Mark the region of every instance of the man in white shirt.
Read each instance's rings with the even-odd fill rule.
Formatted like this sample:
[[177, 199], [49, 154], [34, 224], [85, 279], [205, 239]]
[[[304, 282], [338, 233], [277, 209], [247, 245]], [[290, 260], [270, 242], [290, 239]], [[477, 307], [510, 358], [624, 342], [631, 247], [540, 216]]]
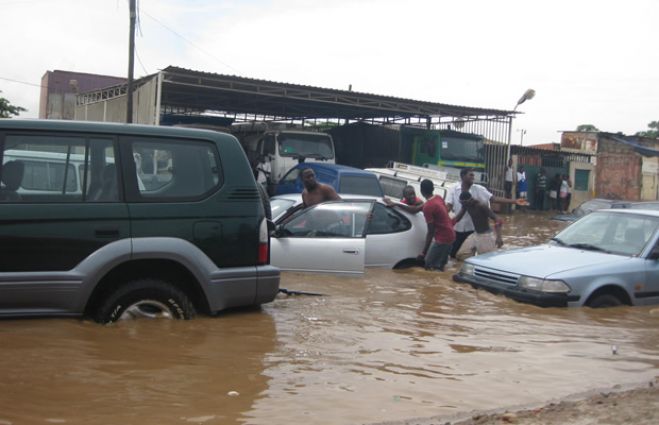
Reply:
[[262, 156], [261, 156], [258, 163], [256, 168], [257, 172], [257, 182], [259, 183], [267, 190], [271, 174], [271, 165], [269, 160]]
[[[446, 196], [446, 204], [449, 211], [453, 211], [456, 216], [461, 212], [462, 205], [459, 199], [462, 192], [469, 192], [474, 199], [489, 207], [491, 202], [513, 204], [517, 203], [514, 200], [505, 198], [496, 197], [483, 186], [474, 183], [475, 175], [473, 169], [467, 168], [460, 171], [461, 182], [459, 182], [450, 187]], [[464, 214], [463, 218], [455, 224], [454, 228], [456, 236], [450, 256], [454, 260], [460, 248], [469, 235], [473, 233], [475, 229], [471, 218], [469, 214]]]
[[509, 158], [507, 167], [505, 168], [504, 183], [504, 189], [506, 198], [512, 198], [513, 178], [513, 160]]

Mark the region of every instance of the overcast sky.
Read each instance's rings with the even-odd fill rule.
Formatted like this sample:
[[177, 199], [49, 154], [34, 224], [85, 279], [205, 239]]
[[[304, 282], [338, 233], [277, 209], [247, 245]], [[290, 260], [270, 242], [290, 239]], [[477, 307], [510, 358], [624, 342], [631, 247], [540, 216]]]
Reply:
[[[458, 1], [318, 0], [139, 0], [140, 26], [136, 39], [135, 77], [153, 73], [169, 65], [210, 72], [346, 90], [351, 83], [354, 91], [460, 105], [511, 110], [526, 88], [536, 89], [536, 97], [518, 108], [525, 113], [514, 121], [513, 143], [520, 143], [520, 130], [525, 128], [524, 145], [560, 141], [560, 130], [574, 130], [578, 124], [593, 124], [601, 130], [629, 134], [646, 129], [648, 122], [659, 119], [659, 0], [462, 0]], [[3, 33], [3, 45], [0, 51], [0, 89], [4, 98], [29, 110], [20, 117], [38, 117], [39, 82], [47, 70], [64, 70], [120, 76], [127, 75], [128, 0], [0, 0], [0, 27]]]

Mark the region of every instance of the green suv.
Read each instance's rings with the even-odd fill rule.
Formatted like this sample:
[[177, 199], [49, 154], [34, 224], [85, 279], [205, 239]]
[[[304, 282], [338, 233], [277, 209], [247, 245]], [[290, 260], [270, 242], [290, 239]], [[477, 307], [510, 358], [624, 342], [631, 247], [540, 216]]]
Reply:
[[0, 126], [0, 316], [89, 316], [102, 323], [137, 317], [163, 317], [187, 319], [198, 313], [212, 315], [226, 308], [271, 302], [279, 290], [279, 269], [269, 265], [269, 236], [262, 201], [244, 152], [233, 136], [217, 132], [179, 128], [64, 121], [15, 120], [2, 119]]

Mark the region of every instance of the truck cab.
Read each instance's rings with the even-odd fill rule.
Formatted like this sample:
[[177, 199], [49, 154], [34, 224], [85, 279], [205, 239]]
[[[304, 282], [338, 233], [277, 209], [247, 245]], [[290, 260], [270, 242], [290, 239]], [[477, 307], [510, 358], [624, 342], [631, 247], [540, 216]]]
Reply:
[[325, 133], [302, 131], [279, 130], [277, 131], [267, 131], [258, 137], [255, 141], [246, 143], [246, 150], [254, 152], [259, 159], [269, 161], [271, 170], [270, 182], [277, 182], [293, 167], [301, 162], [322, 162], [335, 164], [335, 153], [334, 144], [331, 136]]

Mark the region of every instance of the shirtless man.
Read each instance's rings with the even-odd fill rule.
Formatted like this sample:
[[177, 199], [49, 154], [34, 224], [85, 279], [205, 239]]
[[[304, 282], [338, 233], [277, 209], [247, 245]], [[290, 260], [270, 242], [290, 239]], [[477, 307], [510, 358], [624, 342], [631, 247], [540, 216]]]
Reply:
[[[467, 191], [463, 191], [459, 196], [459, 200], [463, 207], [460, 212], [454, 219], [454, 223], [459, 222], [467, 212], [470, 216], [475, 227], [475, 234], [468, 237], [463, 246], [463, 249], [474, 253], [482, 254], [493, 251], [503, 245], [501, 230], [502, 222], [490, 208], [489, 206], [478, 200], [472, 197], [471, 193]], [[494, 232], [495, 238], [489, 224], [489, 218], [495, 222]]]
[[316, 181], [315, 173], [311, 168], [306, 168], [301, 173], [304, 189], [302, 193], [302, 198], [304, 207], [307, 208], [314, 205], [328, 201], [337, 200], [341, 199], [334, 189], [330, 186]]

